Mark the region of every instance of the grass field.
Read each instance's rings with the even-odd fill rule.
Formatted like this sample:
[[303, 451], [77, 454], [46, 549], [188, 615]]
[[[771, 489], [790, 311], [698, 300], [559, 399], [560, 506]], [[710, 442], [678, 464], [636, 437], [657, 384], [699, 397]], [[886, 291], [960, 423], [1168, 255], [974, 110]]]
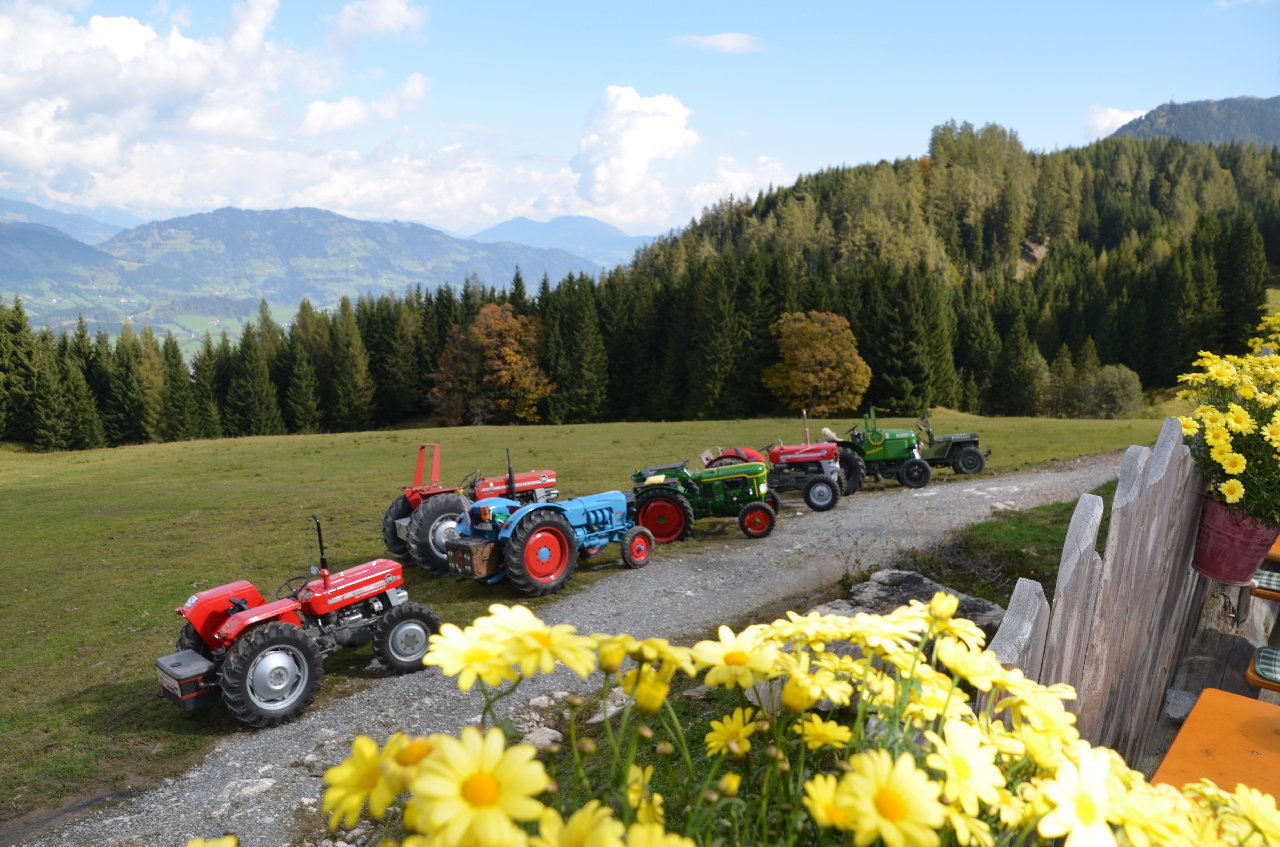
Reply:
[[[418, 443], [443, 442], [443, 480], [455, 483], [477, 466], [490, 475], [504, 470], [503, 449], [510, 447], [516, 469], [555, 468], [564, 497], [628, 486], [628, 473], [654, 459], [692, 458], [709, 445], [758, 447], [780, 438], [794, 444], [803, 438], [799, 420], [746, 421], [398, 431], [206, 441], [59, 454], [0, 451], [0, 572], [7, 589], [0, 593], [0, 742], [0, 824], [34, 810], [55, 808], [63, 799], [135, 788], [180, 771], [223, 734], [241, 729], [221, 708], [187, 717], [158, 696], [153, 660], [172, 651], [180, 623], [173, 610], [195, 590], [246, 577], [270, 597], [287, 577], [305, 573], [317, 557], [311, 513], [323, 519], [330, 563], [335, 570], [382, 555], [381, 516], [410, 478]], [[933, 418], [934, 432], [979, 431], [993, 473], [1155, 441], [1160, 420], [1078, 421], [978, 417], [939, 410]], [[494, 602], [529, 602], [508, 586], [435, 579], [410, 568], [407, 586], [412, 598], [430, 604], [444, 620], [465, 624]], [[372, 654], [367, 646], [330, 657], [320, 701], [344, 695], [380, 675], [366, 669]], [[569, 592], [611, 575], [618, 555], [610, 548], [573, 579]], [[701, 533], [742, 541], [723, 519], [699, 523]], [[843, 433], [850, 421], [810, 421], [813, 438], [824, 424]], [[884, 426], [910, 426], [912, 421], [882, 420]]]

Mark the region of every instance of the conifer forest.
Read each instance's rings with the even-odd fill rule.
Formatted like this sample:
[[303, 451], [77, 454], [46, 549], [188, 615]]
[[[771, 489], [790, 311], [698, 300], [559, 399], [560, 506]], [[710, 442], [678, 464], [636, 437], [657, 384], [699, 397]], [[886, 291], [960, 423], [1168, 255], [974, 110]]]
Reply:
[[1264, 310], [1271, 268], [1280, 263], [1280, 148], [1118, 137], [1051, 153], [1027, 151], [1006, 128], [952, 123], [934, 128], [926, 157], [824, 170], [752, 198], [728, 198], [597, 278], [464, 280], [456, 286], [361, 296], [324, 311], [303, 300], [287, 327], [275, 321], [266, 303], [238, 338], [206, 336], [192, 357], [184, 356], [176, 338], [129, 325], [118, 336], [33, 328], [19, 301], [0, 305], [0, 439], [60, 450], [223, 436], [368, 429], [410, 421], [448, 425], [738, 418], [790, 412], [761, 380], [780, 355], [774, 326], [784, 314], [818, 312], [846, 318], [872, 377], [861, 403], [906, 415], [937, 405], [993, 415], [1109, 416], [1125, 413], [1144, 388], [1170, 387], [1201, 350], [1241, 352]]

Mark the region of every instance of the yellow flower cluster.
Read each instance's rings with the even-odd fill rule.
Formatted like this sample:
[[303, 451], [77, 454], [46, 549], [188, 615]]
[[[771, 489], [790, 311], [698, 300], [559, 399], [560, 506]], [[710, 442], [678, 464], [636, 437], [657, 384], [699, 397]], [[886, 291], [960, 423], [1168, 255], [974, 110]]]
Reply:
[[1280, 526], [1280, 332], [1280, 313], [1264, 319], [1259, 326], [1260, 335], [1250, 341], [1251, 353], [1241, 356], [1231, 355], [1221, 356], [1202, 350], [1194, 363], [1198, 370], [1181, 375], [1178, 380], [1188, 387], [1179, 393], [1179, 398], [1197, 404], [1191, 415], [1178, 417], [1184, 437], [1215, 497], [1246, 514], [1274, 526]]
[[[368, 737], [354, 739], [351, 757], [327, 771], [323, 806], [332, 826], [352, 827], [365, 813], [380, 820], [394, 804], [403, 802], [403, 847], [462, 847], [468, 845], [635, 847], [642, 845], [847, 843], [896, 847], [993, 847], [997, 844], [1134, 845], [1280, 845], [1280, 817], [1273, 798], [1241, 785], [1230, 793], [1204, 781], [1181, 790], [1149, 784], [1114, 752], [1081, 741], [1065, 702], [1075, 696], [1069, 686], [1043, 686], [1000, 664], [973, 623], [954, 617], [955, 598], [939, 594], [928, 605], [916, 602], [885, 616], [796, 615], [736, 632], [728, 627], [690, 648], [622, 635], [577, 636], [570, 628], [547, 627], [524, 607], [495, 606], [471, 627], [434, 636], [427, 660], [464, 686], [514, 685], [524, 676], [563, 664], [585, 677], [602, 670], [598, 702], [572, 697], [566, 746], [545, 753], [545, 765], [531, 745], [508, 745], [500, 729], [464, 728], [458, 737], [393, 735], [381, 749]], [[668, 694], [677, 673], [741, 704], [709, 722], [703, 751], [686, 746], [690, 734]], [[607, 714], [595, 738], [578, 738], [577, 708]], [[615, 684], [630, 694], [629, 705], [614, 715], [601, 708]]]

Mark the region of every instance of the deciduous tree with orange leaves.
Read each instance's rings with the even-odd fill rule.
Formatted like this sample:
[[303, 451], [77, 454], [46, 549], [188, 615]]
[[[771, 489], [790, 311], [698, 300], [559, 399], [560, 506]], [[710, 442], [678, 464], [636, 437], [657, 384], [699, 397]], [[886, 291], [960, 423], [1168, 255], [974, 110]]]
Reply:
[[780, 360], [766, 369], [762, 379], [764, 386], [788, 408], [794, 410], [804, 409], [817, 416], [829, 416], [842, 412], [854, 412], [871, 382], [871, 369], [858, 353], [856, 340], [849, 323], [844, 317], [829, 312], [809, 311], [786, 313], [770, 327], [777, 338]]

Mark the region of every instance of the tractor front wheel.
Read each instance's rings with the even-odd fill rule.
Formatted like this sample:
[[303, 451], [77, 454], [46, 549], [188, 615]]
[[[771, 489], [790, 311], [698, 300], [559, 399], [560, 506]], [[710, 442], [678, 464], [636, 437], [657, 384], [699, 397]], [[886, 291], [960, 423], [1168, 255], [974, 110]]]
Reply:
[[384, 515], [382, 529], [385, 548], [394, 558], [401, 559], [409, 555], [409, 544], [399, 536], [396, 521], [411, 516], [413, 510], [404, 494], [400, 494], [391, 504]]
[[504, 549], [504, 563], [509, 580], [523, 593], [530, 596], [540, 596], [558, 591], [573, 575], [576, 569], [578, 551], [573, 530], [567, 519], [557, 511], [542, 508], [526, 516], [514, 530]]
[[841, 495], [848, 496], [854, 494], [859, 490], [866, 476], [866, 464], [862, 457], [855, 451], [849, 448], [844, 448], [840, 450], [839, 462], [843, 475]]
[[640, 492], [636, 499], [636, 522], [650, 531], [653, 535], [656, 542], [663, 544], [682, 540], [690, 535], [694, 518], [694, 512], [687, 498], [677, 491], [665, 488], [659, 488]]
[[763, 502], [753, 502], [746, 505], [741, 509], [737, 517], [739, 527], [747, 538], [763, 538], [768, 536], [773, 530], [776, 520], [776, 514], [770, 506]]
[[803, 497], [806, 504], [812, 510], [821, 512], [831, 510], [838, 502], [840, 494], [836, 483], [826, 476], [819, 476], [809, 483], [803, 492]]
[[323, 675], [321, 657], [315, 644], [300, 627], [279, 621], [269, 621], [244, 632], [230, 649], [223, 664], [220, 685], [225, 703], [234, 716], [249, 726], [261, 728], [274, 726], [297, 717], [312, 703]]
[[931, 480], [931, 469], [928, 463], [922, 459], [912, 458], [903, 463], [898, 472], [898, 482], [905, 487], [916, 489], [924, 487]]
[[372, 644], [375, 657], [392, 673], [402, 674], [424, 669], [423, 659], [428, 651], [430, 635], [438, 633], [441, 625], [440, 619], [428, 606], [415, 602], [407, 602], [389, 609], [374, 625]]
[[408, 547], [413, 563], [430, 572], [439, 574], [448, 573], [448, 562], [446, 546], [448, 540], [457, 535], [457, 527], [468, 507], [466, 498], [456, 493], [431, 495], [421, 503], [410, 519]]
[[192, 624], [188, 622], [182, 627], [175, 646], [177, 651], [192, 650], [207, 659], [212, 659], [212, 650], [197, 632]]
[[651, 560], [653, 547], [655, 542], [653, 532], [642, 526], [634, 526], [626, 532], [621, 542], [622, 554], [622, 561], [628, 567], [633, 569], [645, 567]]
[[769, 491], [764, 497], [763, 502], [765, 503], [774, 511], [775, 515], [780, 515], [782, 510], [782, 506], [780, 498], [776, 493]]
[[958, 474], [975, 474], [981, 472], [985, 466], [985, 458], [980, 450], [972, 446], [968, 446], [961, 449], [954, 459], [952, 465], [954, 471]]

